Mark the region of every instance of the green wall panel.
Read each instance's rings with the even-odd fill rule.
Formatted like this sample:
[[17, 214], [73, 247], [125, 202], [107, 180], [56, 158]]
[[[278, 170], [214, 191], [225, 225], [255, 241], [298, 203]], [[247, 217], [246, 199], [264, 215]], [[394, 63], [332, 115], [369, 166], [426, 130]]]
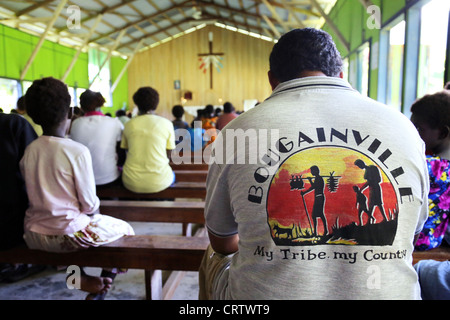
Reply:
[[[336, 4], [329, 14], [329, 16], [335, 25], [346, 39], [350, 45], [350, 51], [347, 51], [344, 46], [328, 24], [325, 24], [323, 29], [330, 33], [335, 41], [338, 49], [343, 57], [347, 57], [351, 60], [355, 59], [359, 48], [366, 42], [370, 42], [372, 46], [379, 43], [380, 35], [380, 29], [369, 27], [367, 22], [371, 17], [371, 13], [368, 13], [359, 0], [337, 0]], [[405, 6], [405, 0], [372, 0], [373, 4], [378, 6], [381, 10], [382, 16], [381, 15], [382, 24], [389, 20], [403, 10]], [[369, 78], [369, 96], [376, 99], [378, 87], [378, 68], [371, 66]]]
[[[37, 37], [21, 31], [4, 25], [0, 25], [0, 77], [15, 79], [20, 79], [21, 74], [39, 40]], [[50, 41], [44, 41], [32, 64], [28, 70], [24, 80], [32, 81], [42, 77], [54, 77], [58, 79], [62, 78], [70, 64], [74, 55], [76, 54], [76, 50]], [[89, 76], [88, 72], [89, 58], [87, 53], [81, 53], [77, 61], [65, 81], [67, 85], [72, 87], [89, 88]], [[128, 93], [127, 74], [126, 72], [113, 94], [113, 109], [119, 109], [123, 107], [123, 103], [127, 101]], [[126, 60], [114, 56], [111, 60], [111, 69], [112, 83], [116, 79], [126, 62]]]

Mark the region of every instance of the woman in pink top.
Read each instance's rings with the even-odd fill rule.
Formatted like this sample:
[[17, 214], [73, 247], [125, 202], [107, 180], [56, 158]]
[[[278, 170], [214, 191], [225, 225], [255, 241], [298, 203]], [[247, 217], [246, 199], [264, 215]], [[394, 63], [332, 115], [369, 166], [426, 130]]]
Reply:
[[[53, 78], [45, 78], [34, 82], [25, 95], [28, 113], [34, 121], [43, 127], [43, 135], [34, 141], [27, 147], [20, 163], [20, 167], [25, 180], [30, 205], [26, 213], [24, 224], [24, 238], [29, 248], [53, 252], [68, 252], [109, 243], [125, 235], [135, 234], [129, 223], [107, 216], [101, 215], [98, 211], [100, 201], [96, 195], [95, 182], [89, 149], [78, 142], [65, 138], [66, 122], [71, 99], [65, 84]], [[118, 270], [103, 270], [100, 277], [90, 276], [82, 271], [80, 284], [81, 290], [89, 292], [87, 299], [104, 299]]]

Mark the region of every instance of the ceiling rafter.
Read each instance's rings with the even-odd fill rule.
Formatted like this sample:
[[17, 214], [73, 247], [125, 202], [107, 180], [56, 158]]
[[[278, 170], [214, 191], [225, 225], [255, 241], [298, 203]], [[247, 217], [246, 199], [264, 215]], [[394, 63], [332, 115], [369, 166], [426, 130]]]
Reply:
[[[292, 28], [305, 27], [320, 28], [326, 22], [340, 41], [346, 46], [347, 41], [328, 16], [329, 12], [337, 0], [119, 0], [113, 1], [105, 0], [67, 0], [66, 7], [60, 13], [52, 28], [45, 33], [49, 40], [72, 46], [77, 50], [81, 47], [97, 46], [100, 50], [109, 52], [112, 47], [117, 47], [114, 53], [129, 56], [135, 55], [137, 42], [143, 48], [168, 41], [182, 34], [187, 30], [200, 25], [219, 23], [218, 25], [235, 31], [269, 40], [275, 40]], [[40, 36], [45, 30], [51, 18], [48, 13], [54, 13], [61, 0], [47, 0], [33, 1], [23, 0], [21, 1], [0, 1], [0, 23]], [[69, 6], [77, 6], [79, 10], [79, 26], [74, 30], [65, 22], [71, 19], [69, 11], [65, 10]], [[365, 7], [371, 6], [373, 0], [358, 0]], [[122, 34], [121, 40], [117, 42], [118, 34]], [[95, 21], [99, 26], [92, 28]]]

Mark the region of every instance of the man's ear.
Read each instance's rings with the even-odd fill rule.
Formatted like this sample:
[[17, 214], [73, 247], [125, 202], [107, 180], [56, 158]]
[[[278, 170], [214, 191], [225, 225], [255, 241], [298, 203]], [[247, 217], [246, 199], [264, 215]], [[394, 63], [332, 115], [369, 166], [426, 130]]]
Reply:
[[277, 86], [278, 86], [280, 82], [276, 79], [271, 70], [268, 71], [268, 76], [269, 82], [272, 88], [273, 91]]
[[439, 138], [442, 139], [442, 140], [447, 138], [450, 137], [450, 127], [448, 126], [443, 126], [439, 131]]
[[339, 74], [339, 78], [343, 79], [344, 77], [344, 73], [342, 70]]

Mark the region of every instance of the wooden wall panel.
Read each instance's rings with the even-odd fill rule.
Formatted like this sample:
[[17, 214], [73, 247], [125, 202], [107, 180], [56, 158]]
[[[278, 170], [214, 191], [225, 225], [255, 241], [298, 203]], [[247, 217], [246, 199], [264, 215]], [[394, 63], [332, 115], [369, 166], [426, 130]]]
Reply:
[[[255, 99], [262, 101], [270, 95], [271, 90], [267, 77], [267, 72], [269, 68], [269, 56], [273, 43], [224, 29], [213, 26], [208, 26], [201, 29], [140, 53], [136, 55], [128, 70], [129, 96], [129, 105], [134, 106], [132, 96], [137, 89], [142, 86], [150, 86], [156, 89], [160, 95], [160, 104], [156, 112], [172, 120], [171, 110], [173, 105], [181, 103], [181, 93], [186, 90], [193, 92], [193, 100], [185, 102], [184, 106], [203, 106], [207, 104], [221, 105], [228, 100], [239, 110], [243, 110], [243, 103], [245, 99]], [[213, 32], [213, 52], [224, 52], [222, 63], [223, 67], [219, 73], [214, 67], [213, 76], [213, 90], [210, 89], [210, 81], [209, 70], [204, 74], [199, 68], [200, 64], [198, 54], [209, 52], [208, 37], [209, 32]], [[174, 80], [180, 80], [182, 90], [175, 90], [174, 85]]]

